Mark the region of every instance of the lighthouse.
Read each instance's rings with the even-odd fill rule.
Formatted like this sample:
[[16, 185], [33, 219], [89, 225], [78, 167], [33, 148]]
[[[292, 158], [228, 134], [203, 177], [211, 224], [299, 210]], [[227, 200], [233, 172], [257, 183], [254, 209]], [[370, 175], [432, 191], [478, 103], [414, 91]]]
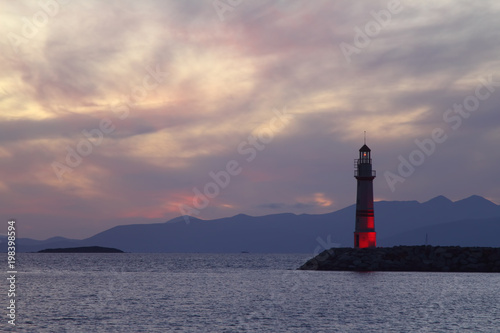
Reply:
[[354, 238], [354, 247], [359, 248], [376, 247], [376, 235], [374, 223], [373, 185], [373, 180], [377, 173], [372, 169], [371, 150], [366, 144], [366, 138], [364, 144], [359, 150], [359, 158], [354, 160], [354, 176], [357, 180], [357, 189], [356, 212]]

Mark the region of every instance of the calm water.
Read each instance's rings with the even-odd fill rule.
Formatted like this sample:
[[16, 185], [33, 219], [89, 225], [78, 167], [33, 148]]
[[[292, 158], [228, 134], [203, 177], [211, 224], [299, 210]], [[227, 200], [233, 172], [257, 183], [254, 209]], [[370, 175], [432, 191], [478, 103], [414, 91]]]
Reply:
[[[344, 272], [306, 272], [294, 270], [311, 255], [203, 254], [18, 254], [17, 309], [17, 332], [326, 332], [500, 332], [500, 274], [464, 273], [407, 273], [385, 272], [366, 273]], [[2, 315], [1, 330], [8, 330], [7, 317]], [[6, 293], [2, 292], [2, 304], [7, 304]]]

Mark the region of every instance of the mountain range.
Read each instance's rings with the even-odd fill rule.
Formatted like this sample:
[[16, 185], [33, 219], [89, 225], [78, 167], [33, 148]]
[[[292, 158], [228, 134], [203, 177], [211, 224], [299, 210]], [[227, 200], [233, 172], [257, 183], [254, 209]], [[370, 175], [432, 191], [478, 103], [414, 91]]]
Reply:
[[[84, 246], [100, 246], [117, 248], [127, 252], [178, 252], [232, 253], [247, 252], [270, 253], [316, 253], [332, 247], [351, 247], [353, 243], [355, 204], [334, 212], [323, 214], [303, 214], [297, 215], [289, 213], [277, 214], [255, 217], [241, 214], [230, 217], [210, 220], [203, 220], [193, 217], [178, 217], [164, 223], [119, 225], [82, 240], [54, 237], [43, 241], [26, 238], [17, 239], [17, 252], [33, 252], [48, 248], [58, 248]], [[473, 196], [454, 202], [443, 196], [438, 196], [426, 202], [410, 201], [375, 201], [375, 225], [377, 233], [377, 246], [386, 247], [398, 245], [447, 245], [500, 247], [500, 206], [480, 196]], [[2, 251], [6, 252], [6, 243], [4, 237], [0, 244]]]

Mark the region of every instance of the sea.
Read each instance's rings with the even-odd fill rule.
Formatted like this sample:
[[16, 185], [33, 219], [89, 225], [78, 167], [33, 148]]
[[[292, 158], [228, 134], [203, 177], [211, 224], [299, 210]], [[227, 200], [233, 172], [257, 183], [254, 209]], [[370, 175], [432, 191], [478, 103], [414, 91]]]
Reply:
[[0, 330], [7, 332], [265, 332], [500, 332], [500, 274], [490, 273], [361, 272], [336, 272], [298, 271], [298, 267], [310, 258], [312, 254], [140, 254], [134, 253], [112, 254], [60, 254], [18, 253], [17, 258], [15, 327], [8, 323], [7, 310], [7, 281], [3, 283], [2, 301], [4, 310]]

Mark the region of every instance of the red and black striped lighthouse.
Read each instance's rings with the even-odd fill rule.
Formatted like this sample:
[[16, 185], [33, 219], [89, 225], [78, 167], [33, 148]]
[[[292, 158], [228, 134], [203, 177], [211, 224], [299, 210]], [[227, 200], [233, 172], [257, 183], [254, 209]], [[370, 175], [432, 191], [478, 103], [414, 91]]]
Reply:
[[374, 224], [373, 184], [373, 180], [376, 176], [376, 172], [372, 169], [371, 150], [366, 144], [366, 139], [364, 144], [359, 150], [359, 158], [355, 160], [355, 166], [354, 175], [357, 180], [357, 190], [356, 215], [354, 237], [354, 247], [359, 248], [376, 247], [376, 234]]

